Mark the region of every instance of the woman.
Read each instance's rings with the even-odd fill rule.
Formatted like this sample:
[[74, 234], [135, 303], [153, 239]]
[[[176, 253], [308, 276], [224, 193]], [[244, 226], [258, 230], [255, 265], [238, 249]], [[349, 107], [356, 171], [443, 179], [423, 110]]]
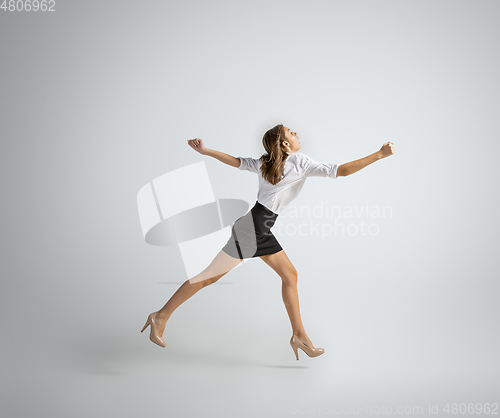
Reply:
[[318, 176], [335, 178], [350, 175], [378, 160], [394, 154], [392, 142], [386, 142], [380, 150], [364, 158], [340, 165], [317, 162], [299, 151], [301, 146], [296, 133], [280, 124], [266, 132], [263, 138], [263, 145], [266, 151], [259, 159], [236, 157], [206, 148], [200, 138], [188, 140], [188, 144], [200, 154], [211, 156], [233, 167], [257, 173], [259, 177], [259, 188], [257, 200], [253, 208], [245, 215], [236, 220], [232, 228], [231, 237], [209, 266], [201, 273], [185, 282], [159, 311], [150, 314], [141, 332], [151, 325], [150, 340], [164, 348], [166, 344], [162, 337], [166, 323], [175, 309], [201, 289], [215, 282], [246, 258], [259, 257], [273, 269], [282, 278], [282, 296], [291, 324], [293, 333], [290, 342], [298, 361], [298, 347], [311, 357], [315, 357], [324, 353], [323, 348], [315, 348], [308, 336], [301, 321], [297, 289], [297, 272], [281, 246], [270, 230], [279, 214], [290, 202], [297, 197], [307, 177]]

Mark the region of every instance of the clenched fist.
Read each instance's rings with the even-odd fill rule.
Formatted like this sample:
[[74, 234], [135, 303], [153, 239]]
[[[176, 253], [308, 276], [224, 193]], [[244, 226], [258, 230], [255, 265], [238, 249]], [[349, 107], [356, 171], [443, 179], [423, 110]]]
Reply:
[[193, 149], [203, 155], [206, 149], [201, 138], [197, 138], [195, 139], [188, 140], [188, 143]]
[[392, 142], [386, 142], [381, 148], [380, 150], [381, 158], [384, 158], [389, 156], [395, 153]]

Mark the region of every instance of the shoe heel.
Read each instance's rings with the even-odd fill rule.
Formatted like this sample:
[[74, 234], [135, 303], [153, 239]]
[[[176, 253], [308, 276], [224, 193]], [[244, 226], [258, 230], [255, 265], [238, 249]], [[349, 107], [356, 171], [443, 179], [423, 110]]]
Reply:
[[297, 360], [299, 360], [298, 352], [298, 348], [295, 341], [294, 340], [293, 335], [292, 338], [290, 340], [290, 344], [295, 354]]
[[149, 317], [148, 320], [147, 319], [146, 323], [141, 331], [141, 333], [151, 324], [149, 320]]

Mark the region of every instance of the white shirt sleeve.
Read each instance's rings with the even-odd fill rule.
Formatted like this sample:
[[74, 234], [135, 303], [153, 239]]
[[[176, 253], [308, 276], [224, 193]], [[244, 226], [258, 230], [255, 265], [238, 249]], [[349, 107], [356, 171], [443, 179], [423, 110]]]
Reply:
[[238, 168], [241, 170], [246, 170], [251, 172], [258, 173], [259, 171], [259, 161], [260, 160], [249, 157], [236, 157], [240, 159], [240, 165]]
[[310, 157], [306, 156], [305, 162], [304, 177], [330, 177], [336, 180], [337, 174], [338, 164], [326, 163], [317, 162]]

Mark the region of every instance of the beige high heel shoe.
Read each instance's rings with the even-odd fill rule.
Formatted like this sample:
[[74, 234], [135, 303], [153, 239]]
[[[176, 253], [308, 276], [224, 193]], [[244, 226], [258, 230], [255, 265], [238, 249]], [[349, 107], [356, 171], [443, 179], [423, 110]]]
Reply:
[[157, 334], [155, 319], [158, 312], [154, 312], [149, 315], [147, 320], [146, 323], [141, 331], [141, 334], [147, 327], [147, 326], [151, 325], [150, 334], [150, 340], [154, 343], [162, 347], [165, 347], [166, 345], [165, 341], [160, 337]]
[[290, 338], [290, 343], [297, 359], [298, 361], [299, 359], [298, 353], [297, 349], [299, 348], [303, 350], [309, 357], [316, 357], [324, 353], [324, 349], [322, 348], [316, 348], [314, 349], [309, 347], [299, 340], [292, 335], [291, 340]]

